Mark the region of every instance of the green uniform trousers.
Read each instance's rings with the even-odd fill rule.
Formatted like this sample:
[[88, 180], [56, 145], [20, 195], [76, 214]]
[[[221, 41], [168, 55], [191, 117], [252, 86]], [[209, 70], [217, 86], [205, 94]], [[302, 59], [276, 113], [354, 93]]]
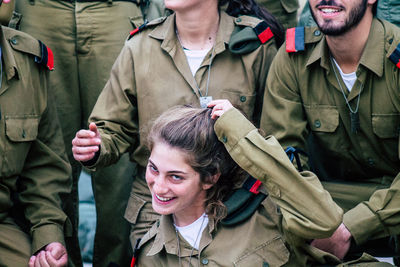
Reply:
[[3, 221], [0, 224], [0, 266], [21, 267], [27, 267], [29, 260], [31, 256], [31, 240], [28, 234], [27, 234], [10, 218], [8, 218]]
[[[135, 3], [126, 1], [99, 1], [81, 2], [57, 0], [19, 0], [16, 4], [16, 13], [9, 25], [30, 34], [45, 43], [54, 53], [55, 70], [50, 74], [50, 88], [55, 91], [57, 108], [62, 128], [67, 151], [73, 170], [73, 191], [66, 204], [66, 210], [74, 226], [75, 239], [67, 241], [67, 247], [70, 257], [70, 266], [82, 266], [77, 236], [78, 216], [78, 178], [82, 167], [72, 157], [71, 142], [78, 130], [87, 127], [87, 120], [100, 92], [108, 79], [111, 68], [123, 45], [126, 38], [131, 30], [143, 23], [140, 9]], [[125, 267], [130, 262], [130, 252], [129, 237], [130, 227], [123, 217], [133, 178], [134, 167], [125, 154], [117, 164], [92, 173], [92, 181], [97, 213], [97, 224], [94, 249], [93, 266], [107, 266], [111, 262]]]

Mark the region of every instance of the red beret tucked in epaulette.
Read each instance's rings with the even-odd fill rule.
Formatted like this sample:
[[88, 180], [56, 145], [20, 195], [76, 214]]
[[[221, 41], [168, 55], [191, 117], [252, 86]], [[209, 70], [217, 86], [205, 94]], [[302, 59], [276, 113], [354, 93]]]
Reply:
[[148, 23], [148, 21], [145, 21], [145, 23], [135, 29], [131, 31], [129, 35], [128, 40], [130, 39], [136, 34], [146, 28], [146, 27]]
[[305, 32], [304, 27], [297, 27], [293, 28], [287, 29], [286, 34], [286, 51], [289, 52], [293, 52], [304, 51], [305, 47]]
[[45, 45], [39, 40], [40, 49], [41, 51], [41, 55], [40, 57], [36, 56], [34, 61], [46, 67], [50, 70], [53, 70], [54, 68], [54, 56], [52, 50]]
[[399, 68], [400, 68], [400, 44], [398, 44], [396, 48], [389, 57], [390, 60]]
[[264, 21], [262, 21], [253, 29], [260, 41], [263, 45], [265, 43], [274, 36], [270, 28], [266, 22]]

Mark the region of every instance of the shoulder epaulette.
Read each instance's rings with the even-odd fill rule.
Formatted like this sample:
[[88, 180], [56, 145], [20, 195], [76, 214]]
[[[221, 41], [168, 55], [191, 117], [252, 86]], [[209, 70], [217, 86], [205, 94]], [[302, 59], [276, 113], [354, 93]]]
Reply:
[[130, 32], [129, 35], [128, 40], [129, 40], [136, 34], [140, 32], [150, 26], [157, 25], [165, 21], [167, 17], [165, 16], [166, 17], [161, 17], [153, 20], [149, 22], [150, 21], [145, 20], [145, 22], [140, 26]]
[[144, 234], [142, 238], [137, 239], [134, 247], [132, 260], [131, 261], [130, 267], [134, 267], [137, 261], [140, 249], [145, 244], [155, 236], [157, 232], [157, 229], [159, 226], [160, 221], [155, 222], [148, 232]]
[[264, 200], [267, 196], [266, 192], [260, 191], [262, 182], [250, 176], [249, 176], [244, 183], [241, 188], [236, 189], [224, 203], [227, 209], [227, 216], [221, 220], [221, 224], [226, 226], [230, 226], [238, 224], [246, 220], [252, 216], [259, 206]]
[[389, 58], [399, 69], [400, 67], [400, 42], [391, 54], [390, 54]]
[[141, 241], [141, 238], [138, 238], [136, 241], [133, 252], [133, 254], [131, 262], [130, 267], [135, 267], [139, 252], [139, 245]]
[[260, 41], [263, 45], [265, 43], [274, 36], [270, 28], [266, 22], [264, 21], [262, 21], [255, 27], [253, 29]]
[[53, 53], [51, 49], [45, 45], [39, 40], [39, 44], [41, 52], [41, 56], [40, 57], [38, 56], [35, 57], [35, 62], [37, 62], [39, 64], [46, 66], [49, 70], [53, 70], [54, 68], [54, 57]]
[[11, 46], [15, 50], [33, 55], [35, 60], [37, 63], [46, 67], [50, 70], [54, 70], [54, 58], [53, 53], [50, 48], [49, 48], [40, 41], [25, 33], [8, 28], [3, 28], [5, 35]]
[[289, 52], [293, 52], [304, 51], [305, 49], [305, 32], [304, 27], [294, 27], [296, 28], [291, 28], [287, 29], [286, 34], [286, 51]]
[[237, 54], [244, 54], [249, 53], [253, 51], [258, 48], [261, 44], [265, 44], [274, 36], [270, 28], [266, 22], [257, 18], [252, 17], [248, 16], [241, 16], [235, 19], [235, 23], [238, 27], [232, 33], [229, 43], [229, 48], [232, 53]]
[[128, 40], [132, 38], [133, 36], [141, 31], [147, 27], [148, 22], [146, 21], [145, 23], [133, 30], [129, 33], [129, 35]]

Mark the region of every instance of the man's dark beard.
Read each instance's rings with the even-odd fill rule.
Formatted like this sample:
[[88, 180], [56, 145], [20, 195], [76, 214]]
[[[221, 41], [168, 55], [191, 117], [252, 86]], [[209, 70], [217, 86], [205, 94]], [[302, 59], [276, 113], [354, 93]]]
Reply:
[[[309, 7], [311, 11], [312, 16], [314, 20], [317, 24], [321, 31], [326, 35], [337, 36], [345, 33], [354, 27], [358, 25], [362, 18], [364, 17], [367, 7], [368, 0], [363, 0], [363, 2], [358, 6], [352, 9], [347, 20], [346, 20], [344, 25], [340, 27], [341, 26], [337, 27], [330, 26], [330, 22], [326, 23], [324, 27], [321, 27], [318, 22], [313, 11], [309, 5]], [[334, 0], [323, 0], [318, 6], [322, 5], [329, 6], [337, 7], [340, 6], [336, 4]]]

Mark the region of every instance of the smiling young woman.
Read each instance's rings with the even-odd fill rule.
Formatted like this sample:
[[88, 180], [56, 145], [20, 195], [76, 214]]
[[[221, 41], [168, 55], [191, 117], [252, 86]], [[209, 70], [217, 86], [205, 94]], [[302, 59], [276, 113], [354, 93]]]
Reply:
[[[341, 221], [341, 211], [311, 173], [299, 174], [274, 138], [266, 141], [266, 149], [261, 160], [267, 164], [261, 168], [254, 163], [260, 178], [264, 179], [266, 187], [247, 174], [233, 159], [226, 148], [229, 142], [219, 135], [221, 143], [216, 134], [220, 129], [215, 119], [226, 110], [216, 101], [217, 105], [213, 110], [179, 106], [166, 111], [155, 121], [148, 135], [148, 146], [151, 152], [146, 169], [146, 182], [151, 192], [153, 209], [162, 216], [145, 235], [136, 246], [135, 259], [137, 266], [200, 266], [208, 264], [216, 266], [301, 266], [320, 261], [317, 257], [331, 258], [329, 254], [313, 249], [308, 245], [307, 240], [323, 236], [329, 236]], [[311, 211], [302, 204], [313, 202], [315, 197], [323, 203]], [[244, 129], [251, 129], [251, 123], [243, 120], [235, 112], [235, 116], [242, 124]], [[292, 192], [294, 188], [305, 188], [310, 199], [305, 199], [302, 191]], [[279, 196], [272, 194], [268, 196], [266, 189], [272, 192], [280, 191]], [[248, 162], [247, 155], [243, 154], [241, 159]], [[238, 140], [227, 135], [228, 140]], [[232, 149], [233, 158], [238, 156]], [[267, 181], [265, 177], [275, 182]], [[249, 180], [251, 185], [248, 191]], [[279, 203], [279, 209], [275, 203]], [[320, 218], [326, 218], [321, 222]]]

